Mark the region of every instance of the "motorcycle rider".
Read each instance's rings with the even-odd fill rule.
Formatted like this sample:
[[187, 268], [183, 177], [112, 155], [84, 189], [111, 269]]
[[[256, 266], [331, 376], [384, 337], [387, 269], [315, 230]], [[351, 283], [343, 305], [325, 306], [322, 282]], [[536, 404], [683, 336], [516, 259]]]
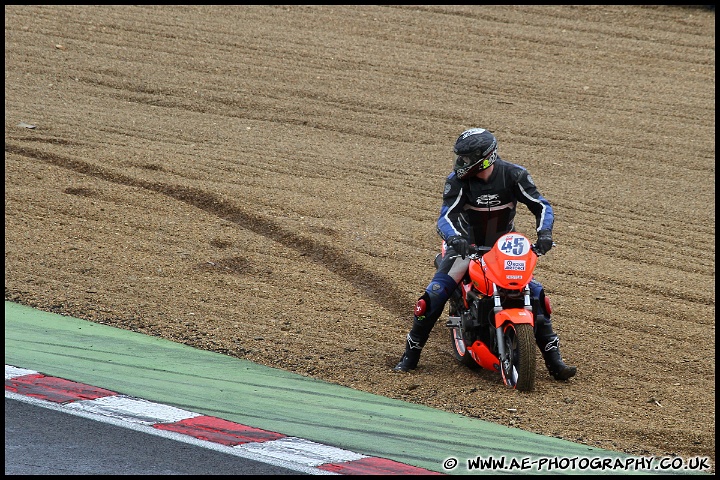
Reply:
[[[514, 219], [518, 201], [526, 205], [536, 219], [537, 234], [536, 251], [539, 255], [547, 253], [553, 246], [552, 233], [554, 213], [550, 203], [541, 195], [528, 172], [524, 167], [504, 161], [498, 155], [496, 137], [484, 128], [472, 128], [462, 132], [455, 143], [453, 152], [457, 155], [453, 170], [446, 179], [437, 230], [445, 242], [446, 252], [426, 290], [416, 303], [412, 328], [407, 335], [405, 352], [393, 370], [405, 372], [416, 368], [422, 350], [447, 301], [467, 271], [470, 261], [467, 257], [469, 244], [491, 247], [499, 237], [514, 230]], [[559, 350], [559, 337], [553, 330], [550, 316], [551, 310], [542, 285], [533, 278], [529, 286], [536, 316], [534, 329], [536, 341], [550, 374], [557, 380], [566, 380], [576, 375], [576, 367], [565, 365]]]

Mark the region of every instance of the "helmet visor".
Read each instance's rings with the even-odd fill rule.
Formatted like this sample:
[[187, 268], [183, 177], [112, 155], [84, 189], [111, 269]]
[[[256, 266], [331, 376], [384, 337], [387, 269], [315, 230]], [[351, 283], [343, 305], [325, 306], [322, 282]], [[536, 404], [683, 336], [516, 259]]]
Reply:
[[494, 163], [497, 157], [497, 150], [493, 149], [488, 156], [484, 156], [480, 153], [474, 153], [457, 156], [455, 171], [461, 179], [480, 171], [487, 169]]
[[459, 154], [458, 159], [464, 166], [468, 166], [475, 163], [479, 160], [483, 158], [481, 154], [479, 153], [471, 153], [473, 154], [464, 155], [460, 155]]

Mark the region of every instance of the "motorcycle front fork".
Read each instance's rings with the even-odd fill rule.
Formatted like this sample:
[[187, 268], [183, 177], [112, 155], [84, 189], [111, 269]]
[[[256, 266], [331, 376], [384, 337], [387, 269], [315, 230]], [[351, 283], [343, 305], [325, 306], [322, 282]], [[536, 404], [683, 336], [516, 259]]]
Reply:
[[[502, 325], [496, 325], [496, 336], [498, 355], [504, 371], [509, 372], [512, 366], [512, 361], [510, 353], [506, 351], [504, 329]], [[497, 286], [493, 284], [494, 315], [497, 316], [503, 308]], [[526, 285], [523, 290], [524, 304], [524, 308], [532, 314], [532, 310], [529, 286]]]

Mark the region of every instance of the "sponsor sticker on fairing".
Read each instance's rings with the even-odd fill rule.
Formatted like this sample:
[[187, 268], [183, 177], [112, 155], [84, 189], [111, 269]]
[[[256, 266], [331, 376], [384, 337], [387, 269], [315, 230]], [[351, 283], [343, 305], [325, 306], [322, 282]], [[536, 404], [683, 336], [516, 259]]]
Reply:
[[526, 262], [523, 260], [505, 260], [504, 269], [505, 270], [521, 271], [525, 271], [526, 269]]

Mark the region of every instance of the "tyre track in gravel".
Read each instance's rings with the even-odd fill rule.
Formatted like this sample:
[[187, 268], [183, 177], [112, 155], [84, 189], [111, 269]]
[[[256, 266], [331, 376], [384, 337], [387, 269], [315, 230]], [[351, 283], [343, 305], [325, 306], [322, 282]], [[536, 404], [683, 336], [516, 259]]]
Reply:
[[57, 166], [106, 181], [132, 187], [138, 187], [165, 195], [198, 208], [237, 225], [241, 228], [251, 230], [296, 251], [343, 278], [369, 296], [373, 302], [401, 316], [407, 308], [407, 295], [396, 288], [390, 280], [354, 262], [340, 249], [288, 230], [276, 222], [248, 212], [234, 203], [213, 194], [191, 187], [151, 182], [127, 176], [80, 160], [48, 153], [6, 142], [4, 151], [50, 163]]

